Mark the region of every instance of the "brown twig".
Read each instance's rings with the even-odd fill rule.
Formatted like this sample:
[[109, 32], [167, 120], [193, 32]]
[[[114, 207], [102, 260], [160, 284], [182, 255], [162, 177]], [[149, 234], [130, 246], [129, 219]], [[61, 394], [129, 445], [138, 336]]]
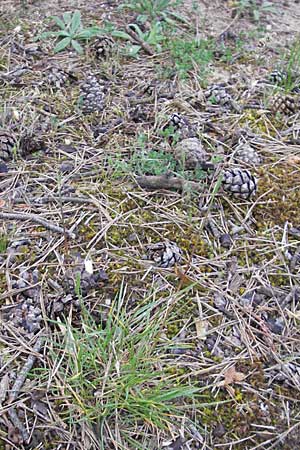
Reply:
[[44, 342], [43, 338], [39, 337], [36, 342], [32, 349], [34, 353], [29, 355], [14, 384], [12, 387], [11, 392], [9, 398], [9, 403], [11, 403], [16, 400], [29, 372], [32, 368], [37, 358], [36, 352], [38, 354], [41, 349]]
[[17, 220], [30, 220], [37, 223], [54, 232], [61, 233], [59, 234], [64, 234], [73, 239], [77, 236], [73, 232], [63, 229], [63, 228], [52, 223], [44, 219], [43, 219], [36, 215], [28, 213], [0, 213], [0, 219]]
[[152, 56], [155, 54], [151, 47], [145, 42], [141, 39], [139, 37], [129, 26], [126, 26], [126, 31], [132, 38], [132, 39], [140, 45], [148, 55]]
[[[29, 372], [32, 368], [37, 358], [36, 354], [41, 350], [44, 340], [40, 336], [33, 347], [33, 353], [28, 356], [26, 361], [17, 378], [12, 388], [8, 401], [9, 403], [13, 403], [17, 398], [22, 387], [27, 377]], [[8, 415], [16, 428], [18, 428], [25, 442], [28, 442], [29, 438], [29, 434], [28, 432], [20, 420], [18, 416], [14, 406], [11, 406], [8, 411]]]
[[20, 432], [22, 436], [23, 441], [28, 443], [29, 438], [29, 434], [25, 427], [20, 420], [14, 407], [11, 407], [8, 411], [7, 413], [10, 419], [13, 424]]
[[191, 181], [187, 181], [177, 177], [172, 177], [167, 174], [159, 176], [140, 176], [136, 177], [136, 182], [143, 188], [154, 190], [161, 189], [185, 191], [194, 191], [199, 192], [203, 190], [203, 186], [199, 183]]
[[[46, 196], [38, 199], [34, 198], [30, 198], [29, 197], [28, 202], [34, 204], [42, 204], [49, 203], [57, 201], [60, 201], [65, 203], [70, 202], [70, 203], [85, 204], [96, 204], [95, 200], [90, 199], [82, 197], [62, 196], [61, 197], [57, 196]], [[14, 203], [24, 203], [24, 200], [20, 199], [16, 199], [15, 198]]]

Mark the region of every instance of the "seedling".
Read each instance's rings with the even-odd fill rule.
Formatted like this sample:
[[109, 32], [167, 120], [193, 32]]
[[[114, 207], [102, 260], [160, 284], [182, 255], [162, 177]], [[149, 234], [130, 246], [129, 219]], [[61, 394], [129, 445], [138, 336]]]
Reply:
[[63, 14], [62, 19], [56, 15], [51, 17], [55, 23], [60, 29], [59, 31], [53, 31], [45, 32], [39, 35], [37, 39], [57, 38], [58, 42], [54, 48], [54, 53], [57, 53], [65, 49], [70, 46], [74, 48], [77, 53], [83, 53], [83, 49], [78, 41], [85, 41], [99, 35], [103, 34], [103, 30], [98, 27], [93, 27], [83, 28], [80, 11], [77, 10], [72, 13], [71, 12], [67, 12]]
[[213, 60], [213, 43], [208, 40], [198, 40], [185, 41], [181, 39], [172, 39], [168, 46], [177, 71], [180, 78], [184, 79], [188, 77], [188, 73], [196, 68], [198, 69], [199, 77], [203, 80], [207, 73], [209, 63]]
[[[143, 32], [140, 27], [136, 24], [130, 24], [129, 27], [135, 32], [139, 39], [154, 48], [157, 52], [161, 52], [162, 48], [161, 44], [165, 39], [163, 33], [162, 26], [160, 22], [156, 22], [151, 25], [150, 31]], [[137, 56], [141, 49], [141, 45], [129, 44], [127, 48], [126, 52], [128, 56], [135, 57]], [[111, 36], [119, 38], [132, 42], [132, 37], [127, 33], [123, 31], [119, 30], [111, 31]]]
[[121, 8], [125, 8], [135, 12], [139, 14], [136, 20], [141, 23], [145, 23], [148, 19], [152, 20], [163, 19], [163, 21], [172, 25], [175, 23], [173, 19], [175, 19], [175, 21], [179, 21], [189, 26], [191, 25], [180, 15], [174, 12], [170, 11], [169, 7], [170, 8], [178, 6], [182, 2], [179, 0], [175, 1], [167, 0], [131, 0], [131, 2], [121, 5]]
[[246, 13], [247, 13], [252, 17], [255, 22], [258, 22], [261, 18], [262, 15], [270, 12], [274, 12], [275, 11], [274, 6], [271, 1], [267, 1], [247, 0], [238, 0], [236, 4], [236, 10], [238, 14], [238, 15], [242, 15]]

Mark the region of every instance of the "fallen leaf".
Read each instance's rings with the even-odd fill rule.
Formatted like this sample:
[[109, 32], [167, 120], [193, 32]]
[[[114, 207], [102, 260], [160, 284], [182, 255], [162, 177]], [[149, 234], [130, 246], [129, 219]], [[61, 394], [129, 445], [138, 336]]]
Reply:
[[180, 286], [183, 287], [188, 286], [194, 283], [195, 283], [195, 281], [189, 277], [177, 266], [175, 266], [174, 270], [176, 275], [180, 280]]
[[84, 264], [85, 264], [85, 268], [86, 272], [90, 273], [88, 274], [93, 274], [93, 261], [90, 259], [91, 258], [87, 256], [85, 259]]
[[228, 370], [224, 372], [224, 375], [225, 379], [219, 383], [219, 386], [228, 386], [228, 385], [243, 381], [246, 377], [246, 376], [244, 373], [236, 371], [235, 366], [233, 366], [228, 369]]
[[208, 325], [208, 321], [197, 318], [193, 320], [194, 321], [196, 329], [196, 334], [198, 339], [205, 340], [207, 336]]
[[5, 201], [2, 199], [0, 199], [0, 206], [1, 208], [5, 206]]

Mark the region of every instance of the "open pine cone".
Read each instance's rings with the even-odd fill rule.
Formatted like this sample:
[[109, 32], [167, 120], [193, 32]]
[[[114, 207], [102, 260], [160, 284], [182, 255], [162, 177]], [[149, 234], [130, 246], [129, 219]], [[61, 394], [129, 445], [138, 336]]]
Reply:
[[299, 109], [300, 104], [298, 95], [287, 95], [279, 93], [272, 99], [270, 106], [271, 111], [275, 114], [277, 112], [279, 112], [286, 115], [292, 115], [296, 113]]
[[269, 77], [270, 82], [276, 85], [282, 85], [287, 79], [288, 75], [286, 71], [282, 70], [275, 69], [270, 73], [268, 79]]
[[8, 161], [12, 159], [13, 159], [14, 153], [17, 147], [17, 142], [15, 138], [12, 134], [5, 130], [0, 130], [0, 160], [4, 161]]
[[174, 132], [178, 134], [179, 139], [185, 139], [195, 137], [197, 133], [193, 126], [190, 123], [185, 117], [177, 113], [173, 113], [169, 118], [167, 122], [163, 127], [163, 131], [167, 130], [168, 129], [173, 129]]
[[101, 86], [97, 79], [94, 75], [89, 75], [84, 82], [81, 87], [80, 92], [80, 103], [81, 109], [84, 114], [89, 114], [95, 112], [101, 112], [104, 107], [104, 98], [105, 98], [103, 86]]
[[97, 59], [102, 59], [108, 57], [112, 52], [114, 45], [114, 41], [111, 37], [107, 36], [100, 36], [95, 39], [90, 48], [93, 53]]
[[214, 105], [227, 106], [232, 106], [233, 102], [233, 100], [231, 96], [226, 90], [226, 89], [223, 85], [219, 84], [214, 84], [210, 86], [207, 89], [204, 94], [207, 101]]
[[167, 241], [165, 242], [161, 242], [156, 244], [148, 245], [147, 248], [147, 259], [152, 260], [159, 266], [165, 268], [173, 267], [176, 264], [180, 264], [182, 260], [182, 251], [177, 245], [177, 244], [171, 241]]
[[225, 170], [223, 174], [223, 187], [225, 191], [233, 195], [238, 198], [247, 199], [256, 194], [257, 186], [257, 181], [255, 177], [247, 170], [236, 168]]

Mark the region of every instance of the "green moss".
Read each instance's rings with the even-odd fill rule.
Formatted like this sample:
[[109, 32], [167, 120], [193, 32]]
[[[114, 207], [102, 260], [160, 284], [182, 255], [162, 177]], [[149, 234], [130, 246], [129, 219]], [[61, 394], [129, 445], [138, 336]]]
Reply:
[[259, 230], [271, 227], [275, 225], [284, 225], [286, 221], [290, 221], [293, 217], [297, 218], [300, 214], [300, 209], [299, 194], [297, 186], [300, 186], [300, 165], [292, 164], [290, 165], [283, 162], [267, 168], [263, 166], [258, 169], [259, 183], [259, 195], [266, 193], [261, 203], [257, 205], [254, 211], [254, 216], [257, 222], [257, 226]]

